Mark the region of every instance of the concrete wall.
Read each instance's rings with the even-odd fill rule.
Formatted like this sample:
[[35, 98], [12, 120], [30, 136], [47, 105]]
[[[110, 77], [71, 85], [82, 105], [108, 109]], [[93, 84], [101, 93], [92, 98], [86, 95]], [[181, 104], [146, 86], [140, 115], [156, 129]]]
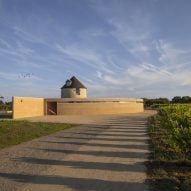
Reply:
[[111, 114], [122, 114], [133, 113], [142, 112], [144, 111], [143, 107], [143, 103], [139, 102], [140, 103], [135, 102], [123, 103], [112, 103], [107, 102], [109, 103], [58, 103], [57, 108], [57, 114], [60, 115], [92, 115]]
[[64, 88], [62, 89], [61, 90], [61, 98], [87, 98], [87, 89], [81, 88], [79, 90], [80, 94], [78, 95], [76, 92], [76, 88]]
[[38, 98], [20, 97], [13, 97], [13, 119], [23, 118], [27, 117], [42, 116], [44, 115], [44, 99], [42, 98]]

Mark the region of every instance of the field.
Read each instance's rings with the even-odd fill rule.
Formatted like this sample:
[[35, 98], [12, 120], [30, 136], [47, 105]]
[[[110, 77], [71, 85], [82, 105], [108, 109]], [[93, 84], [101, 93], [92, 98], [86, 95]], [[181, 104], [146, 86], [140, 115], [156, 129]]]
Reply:
[[163, 190], [164, 191], [178, 191], [176, 190], [185, 191], [191, 191], [191, 105], [187, 104], [177, 104], [174, 105], [159, 106], [158, 110], [158, 114], [149, 118], [148, 122], [149, 126], [149, 132], [151, 139], [151, 149], [152, 151], [150, 163], [148, 165], [149, 173], [152, 189], [155, 191]]
[[1, 122], [0, 120], [0, 149], [13, 145], [14, 145], [31, 140], [38, 137], [48, 135], [55, 132], [68, 128], [72, 127], [72, 125], [59, 123], [37, 123], [33, 122], [23, 121], [2, 120]]

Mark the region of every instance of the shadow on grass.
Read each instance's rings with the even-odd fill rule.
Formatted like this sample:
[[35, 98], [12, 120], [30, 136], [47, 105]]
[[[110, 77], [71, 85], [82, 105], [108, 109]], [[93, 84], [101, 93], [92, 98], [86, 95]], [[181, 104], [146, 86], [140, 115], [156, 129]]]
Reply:
[[146, 163], [147, 168], [147, 172], [151, 179], [146, 182], [150, 185], [150, 190], [153, 191], [162, 191], [160, 190], [167, 191], [178, 191], [176, 190], [183, 191], [191, 191], [191, 161], [159, 161], [155, 160], [157, 161], [151, 161]]

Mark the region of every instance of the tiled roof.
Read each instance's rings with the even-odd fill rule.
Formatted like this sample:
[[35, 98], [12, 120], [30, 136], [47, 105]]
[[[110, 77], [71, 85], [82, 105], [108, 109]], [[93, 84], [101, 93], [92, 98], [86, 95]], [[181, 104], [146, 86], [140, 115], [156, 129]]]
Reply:
[[74, 76], [69, 80], [67, 80], [65, 84], [61, 89], [66, 88], [83, 88], [88, 89]]

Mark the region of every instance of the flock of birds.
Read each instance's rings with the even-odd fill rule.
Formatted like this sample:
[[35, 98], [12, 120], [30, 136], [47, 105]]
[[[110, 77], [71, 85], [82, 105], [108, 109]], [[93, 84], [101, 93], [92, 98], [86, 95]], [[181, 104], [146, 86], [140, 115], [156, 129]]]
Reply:
[[35, 75], [32, 73], [22, 73], [21, 75], [20, 73], [18, 77], [21, 78], [30, 78]]
[[[23, 79], [32, 78], [30, 77], [34, 76], [34, 73], [23, 73], [19, 74], [18, 78]], [[0, 95], [0, 99], [4, 99], [4, 97]]]

